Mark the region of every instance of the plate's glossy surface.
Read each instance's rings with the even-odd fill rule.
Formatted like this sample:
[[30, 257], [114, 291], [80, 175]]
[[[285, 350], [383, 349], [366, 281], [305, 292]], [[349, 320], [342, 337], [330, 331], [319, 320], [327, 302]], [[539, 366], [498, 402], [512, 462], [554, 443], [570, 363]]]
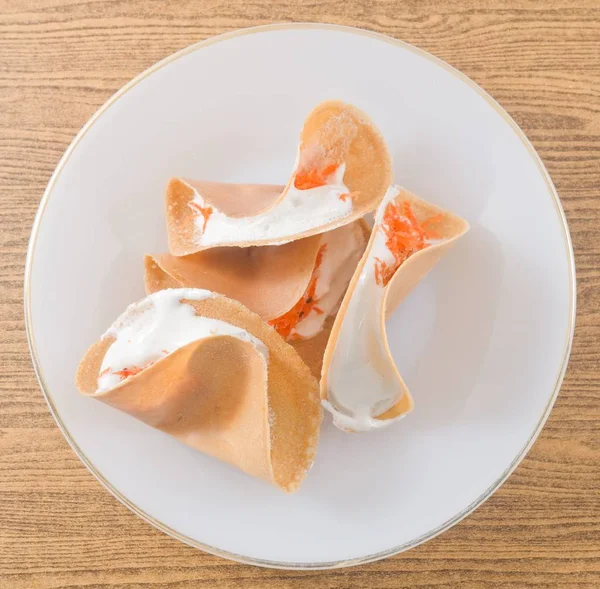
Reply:
[[[488, 497], [517, 464], [541, 428], [555, 398], [566, 366], [572, 335], [575, 300], [572, 252], [564, 217], [546, 172], [522, 133], [494, 101], [455, 70], [413, 47], [367, 32], [328, 26], [287, 25], [247, 30], [210, 40], [165, 60], [129, 84], [87, 124], [61, 162], [47, 190], [32, 235], [26, 277], [26, 318], [34, 362], [52, 411], [72, 446], [95, 475], [131, 509], [178, 539], [226, 556], [265, 565], [296, 567], [341, 566], [380, 557], [416, 545], [451, 525]], [[335, 430], [326, 415], [317, 461], [300, 492], [290, 497], [193, 450], [121, 413], [77, 394], [72, 381], [79, 357], [129, 303], [143, 296], [142, 255], [166, 249], [163, 210], [164, 186], [171, 175], [228, 181], [284, 183], [293, 165], [298, 132], [305, 116], [317, 102], [337, 97], [365, 109], [388, 138], [397, 182], [420, 196], [467, 218], [472, 229], [398, 310], [389, 323], [390, 344], [417, 406], [413, 414], [386, 430], [353, 436]]]

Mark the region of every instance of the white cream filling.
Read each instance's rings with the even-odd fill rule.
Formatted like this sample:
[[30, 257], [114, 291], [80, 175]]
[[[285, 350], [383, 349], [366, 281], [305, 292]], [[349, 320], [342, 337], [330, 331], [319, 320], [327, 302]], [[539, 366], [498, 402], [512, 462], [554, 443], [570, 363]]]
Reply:
[[241, 328], [220, 320], [198, 316], [191, 305], [180, 302], [182, 298], [197, 301], [216, 296], [210, 291], [199, 289], [167, 289], [153, 293], [138, 303], [130, 305], [103, 336], [116, 338], [105, 354], [101, 367], [97, 392], [109, 390], [120, 383], [124, 379], [116, 373], [125, 369], [143, 368], [184, 346], [194, 341], [217, 335], [228, 335], [252, 343], [268, 363], [269, 355], [268, 349], [262, 341]]
[[395, 367], [391, 363], [385, 341], [381, 316], [385, 287], [376, 283], [375, 264], [377, 258], [390, 266], [394, 264], [394, 254], [387, 248], [385, 235], [381, 225], [386, 205], [395, 199], [401, 188], [392, 185], [387, 191], [376, 213], [373, 243], [345, 313], [328, 372], [327, 381], [327, 400], [323, 401], [323, 407], [332, 413], [335, 425], [341, 429], [360, 432], [384, 427], [400, 418], [383, 420], [374, 418], [394, 406], [403, 393], [398, 383]]
[[310, 229], [324, 225], [334, 220], [348, 216], [353, 209], [351, 199], [340, 199], [341, 195], [350, 192], [343, 182], [346, 164], [342, 164], [328, 177], [325, 185], [303, 190], [296, 189], [293, 182], [282, 200], [269, 209], [255, 216], [243, 217], [230, 217], [206, 202], [203, 198], [192, 186], [188, 185], [194, 192], [193, 203], [201, 207], [211, 206], [213, 210], [206, 224], [202, 215], [197, 214], [194, 219], [198, 245], [212, 245], [271, 239], [277, 239], [302, 233]]
[[322, 244], [325, 248], [321, 264], [317, 270], [316, 275], [317, 279], [315, 291], [316, 306], [323, 312], [320, 313], [313, 308], [294, 328], [293, 333], [305, 339], [313, 337], [320, 332], [326, 319], [336, 312], [363, 252], [364, 240], [358, 239], [355, 227], [351, 226], [346, 226], [323, 235]]

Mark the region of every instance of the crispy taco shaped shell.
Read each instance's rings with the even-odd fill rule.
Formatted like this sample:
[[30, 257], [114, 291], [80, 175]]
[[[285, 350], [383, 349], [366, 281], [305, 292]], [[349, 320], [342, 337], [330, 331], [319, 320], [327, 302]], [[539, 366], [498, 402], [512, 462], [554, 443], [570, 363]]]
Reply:
[[385, 325], [386, 318], [433, 267], [441, 257], [468, 229], [468, 222], [416, 197], [400, 187], [391, 186], [376, 214], [375, 223], [369, 243], [346, 292], [333, 326], [324, 355], [321, 383], [321, 395], [324, 405], [333, 415], [335, 424], [345, 431], [366, 431], [385, 426], [410, 411], [413, 406], [412, 398], [395, 365], [389, 349]]
[[[295, 351], [258, 316], [236, 301], [197, 289], [180, 289], [156, 293], [129, 307], [102, 339], [92, 345], [80, 363], [76, 377], [76, 385], [83, 394], [95, 398], [127, 413], [149, 425], [172, 435], [187, 445], [231, 464], [253, 476], [259, 477], [288, 492], [296, 490], [313, 462], [321, 418], [317, 381]], [[131, 375], [107, 390], [98, 388], [105, 356], [119, 335], [113, 328], [134, 323], [166, 295], [177, 304], [191, 306], [190, 319], [198, 317], [221, 321], [246, 334], [244, 338], [217, 334], [192, 341], [176, 349], [139, 371], [130, 371]]]
[[[202, 288], [216, 292], [237, 300], [275, 327], [280, 334], [289, 341], [314, 339], [320, 333], [327, 318], [336, 313], [347, 286], [368, 242], [370, 230], [362, 219], [328, 232], [279, 246], [215, 248], [187, 256], [177, 257], [170, 254], [151, 255], [145, 256], [145, 286], [148, 294], [166, 288]], [[320, 376], [320, 369], [315, 376]]]
[[177, 257], [220, 246], [235, 246], [240, 247], [281, 244], [327, 231], [354, 221], [377, 207], [391, 181], [391, 161], [385, 141], [368, 117], [355, 107], [336, 101], [327, 101], [318, 106], [308, 115], [301, 133], [296, 164], [285, 188], [266, 185], [245, 185], [172, 179], [167, 187], [166, 204], [167, 231], [170, 252]]
[[168, 253], [144, 256], [145, 286], [147, 295], [165, 288], [198, 288], [210, 290], [237, 300], [267, 321], [283, 315], [297, 302], [305, 291], [312, 275], [321, 240], [320, 234], [279, 246], [239, 248], [233, 247], [216, 248], [181, 257], [174, 256]]

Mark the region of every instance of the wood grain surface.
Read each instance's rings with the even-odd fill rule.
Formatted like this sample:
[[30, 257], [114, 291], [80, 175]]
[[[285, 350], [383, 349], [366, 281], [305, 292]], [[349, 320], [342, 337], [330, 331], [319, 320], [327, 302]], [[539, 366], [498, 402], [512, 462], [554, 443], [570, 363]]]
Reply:
[[[597, 0], [501, 1], [484, 2], [416, 0], [312, 0], [305, 2], [258, 0], [154, 1], [0, 0], [0, 585], [1, 589], [66, 588], [302, 588], [513, 589], [536, 588], [597, 589], [600, 585], [600, 185], [600, 4]], [[151, 64], [184, 46], [222, 32], [276, 21], [321, 21], [360, 26], [403, 39], [437, 55], [466, 73], [494, 96], [525, 130], [550, 171], [568, 216], [576, 254], [578, 277], [578, 319], [570, 367], [555, 409], [534, 448], [505, 485], [489, 501], [459, 525], [429, 543], [394, 558], [352, 569], [311, 572], [265, 570], [226, 561], [180, 544], [138, 519], [101, 487], [72, 452], [51, 418], [33, 373], [26, 342], [22, 308], [23, 269], [30, 230], [41, 195], [58, 160], [80, 127], [114, 91]]]

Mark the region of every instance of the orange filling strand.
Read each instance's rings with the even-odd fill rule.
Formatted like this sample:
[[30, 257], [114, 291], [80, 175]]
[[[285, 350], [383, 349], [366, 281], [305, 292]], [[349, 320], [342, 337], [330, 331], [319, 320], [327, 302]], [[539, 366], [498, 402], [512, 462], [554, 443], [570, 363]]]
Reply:
[[325, 312], [317, 306], [318, 302], [315, 296], [318, 277], [317, 273], [322, 261], [326, 249], [326, 245], [322, 245], [318, 252], [309, 284], [303, 295], [295, 305], [287, 312], [281, 316], [268, 322], [279, 334], [285, 338], [289, 338], [297, 324], [313, 310], [320, 315]]
[[391, 202], [387, 204], [381, 225], [386, 237], [386, 246], [393, 253], [394, 261], [391, 265], [376, 257], [375, 270], [375, 278], [378, 285], [385, 286], [389, 281], [401, 264], [413, 254], [429, 246], [427, 240], [439, 237], [431, 227], [437, 224], [444, 217], [441, 213], [422, 222], [418, 221], [409, 202], [405, 202], [397, 204]]
[[115, 375], [119, 376], [121, 380], [123, 380], [139, 373], [152, 364], [153, 362], [143, 367], [137, 367], [125, 368], [114, 373]]
[[327, 184], [327, 180], [330, 175], [335, 172], [338, 166], [337, 164], [328, 164], [323, 167], [317, 168], [304, 168], [297, 171], [295, 176], [294, 183], [295, 189], [304, 190], [322, 186]]
[[213, 212], [213, 208], [209, 206], [203, 207], [195, 202], [192, 201], [188, 203], [193, 209], [203, 217], [203, 222], [202, 233], [205, 233], [207, 223], [210, 217]]
[[[143, 367], [131, 367], [125, 368], [121, 370], [115, 371], [113, 374], [119, 377], [121, 381], [122, 381], [141, 372], [146, 368], [153, 364], [155, 362], [151, 362]], [[99, 378], [109, 373], [113, 373], [111, 367], [107, 368], [99, 374]]]

